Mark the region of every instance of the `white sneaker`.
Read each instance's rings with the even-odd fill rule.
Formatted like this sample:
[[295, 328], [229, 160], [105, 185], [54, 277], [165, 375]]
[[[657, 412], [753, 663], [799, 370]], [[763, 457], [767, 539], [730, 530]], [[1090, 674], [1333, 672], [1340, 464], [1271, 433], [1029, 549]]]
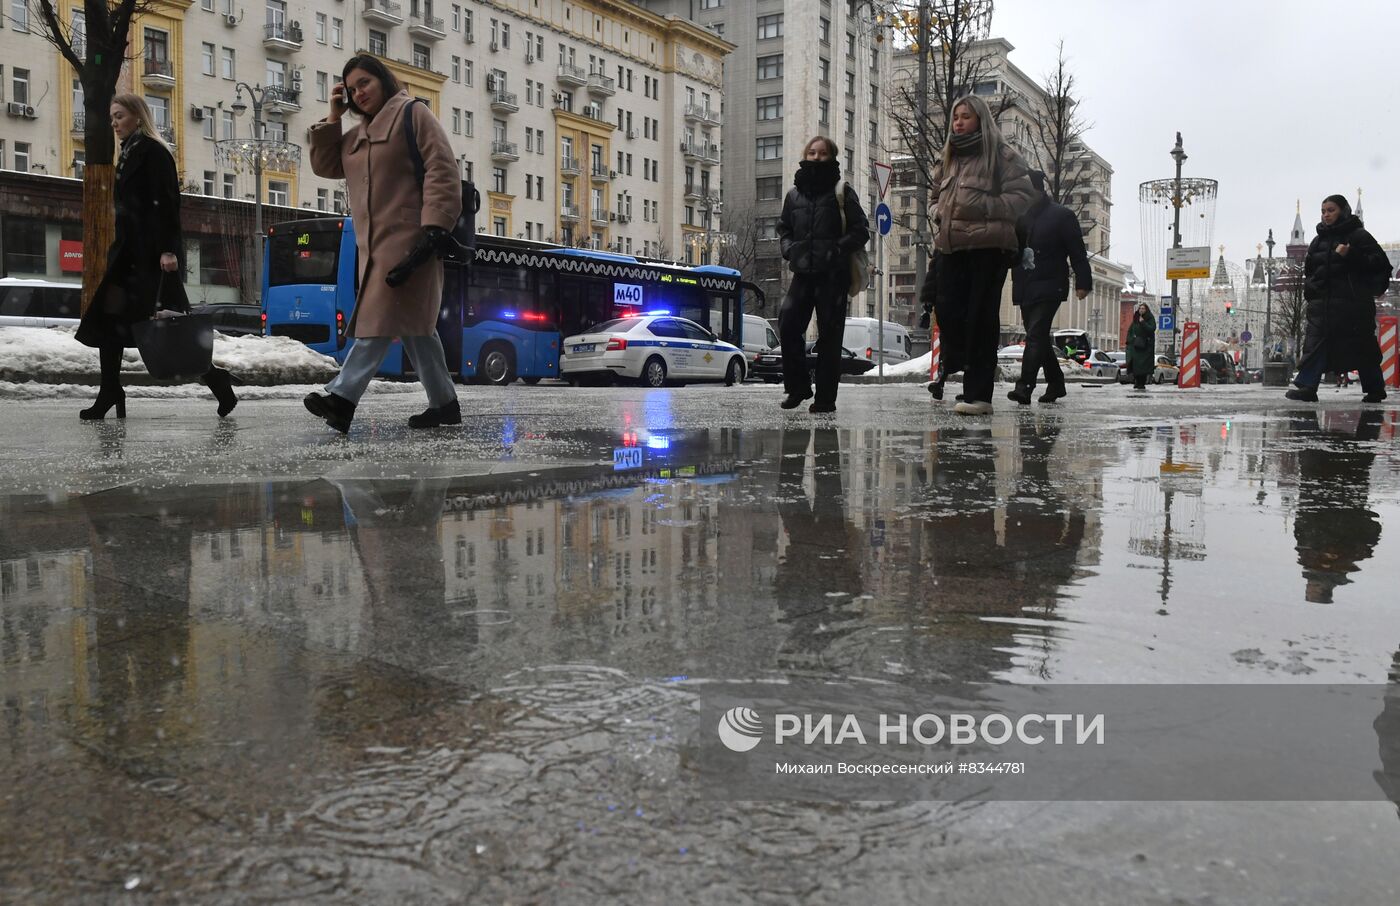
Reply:
[[972, 402], [966, 401], [957, 403], [954, 407], [954, 413], [961, 415], [990, 415], [993, 410], [991, 402], [979, 401]]

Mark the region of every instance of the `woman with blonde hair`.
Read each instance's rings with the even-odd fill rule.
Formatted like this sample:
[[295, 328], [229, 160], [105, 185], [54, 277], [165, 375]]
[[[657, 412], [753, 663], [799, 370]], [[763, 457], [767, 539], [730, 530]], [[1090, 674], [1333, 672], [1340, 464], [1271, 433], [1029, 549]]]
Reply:
[[[112, 127], [120, 145], [114, 184], [115, 237], [107, 255], [106, 269], [75, 335], [81, 343], [98, 348], [102, 383], [94, 405], [79, 412], [83, 420], [100, 420], [115, 406], [117, 418], [125, 418], [125, 395], [119, 378], [124, 349], [135, 345], [132, 326], [154, 317], [159, 309], [188, 312], [190, 306], [183, 288], [184, 252], [180, 218], [180, 185], [175, 159], [153, 122], [151, 111], [145, 100], [133, 94], [117, 94], [109, 109]], [[217, 398], [219, 417], [225, 417], [238, 404], [230, 372], [214, 366], [201, 378]]]
[[[1000, 328], [999, 313], [1002, 291], [1012, 260], [1018, 256], [1017, 219], [1029, 209], [1036, 198], [1025, 161], [1006, 143], [987, 104], [978, 96], [967, 96], [954, 105], [950, 132], [940, 161], [934, 169], [932, 201], [937, 232], [934, 246], [941, 258], [937, 274], [938, 320], [944, 353], [964, 368], [964, 395], [953, 411], [964, 416], [990, 414]], [[942, 398], [940, 385], [934, 397]]]

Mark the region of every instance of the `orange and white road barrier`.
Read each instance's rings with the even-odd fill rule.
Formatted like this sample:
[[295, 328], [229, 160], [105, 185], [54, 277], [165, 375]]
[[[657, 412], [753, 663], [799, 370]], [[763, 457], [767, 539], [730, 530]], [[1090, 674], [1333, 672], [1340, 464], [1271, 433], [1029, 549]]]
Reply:
[[1196, 322], [1186, 322], [1183, 326], [1183, 335], [1178, 386], [1182, 388], [1199, 388], [1201, 383], [1200, 360], [1200, 324]]
[[1400, 345], [1397, 341], [1398, 328], [1400, 328], [1400, 318], [1393, 316], [1386, 316], [1378, 318], [1381, 355], [1381, 369], [1385, 385], [1394, 388], [1400, 388]]
[[930, 337], [931, 348], [930, 346], [931, 357], [929, 377], [930, 381], [935, 382], [939, 380], [941, 368], [941, 353], [940, 332], [938, 328], [934, 327], [931, 332]]

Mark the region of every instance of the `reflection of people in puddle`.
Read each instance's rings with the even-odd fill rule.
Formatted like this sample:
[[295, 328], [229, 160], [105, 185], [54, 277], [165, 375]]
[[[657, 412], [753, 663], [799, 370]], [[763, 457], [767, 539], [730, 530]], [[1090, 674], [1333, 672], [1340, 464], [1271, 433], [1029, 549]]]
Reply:
[[1332, 603], [1335, 588], [1350, 583], [1349, 574], [1359, 572], [1361, 562], [1372, 556], [1382, 534], [1379, 516], [1368, 507], [1371, 468], [1376, 455], [1354, 443], [1378, 440], [1384, 413], [1370, 410], [1355, 413], [1326, 412], [1321, 426], [1316, 412], [1308, 416], [1301, 433], [1331, 441], [1325, 448], [1312, 443], [1298, 453], [1300, 467], [1298, 509], [1294, 524], [1296, 547], [1306, 586], [1306, 600], [1311, 603]]
[[1374, 778], [1389, 800], [1397, 806], [1397, 814], [1400, 814], [1400, 650], [1394, 654], [1385, 693], [1383, 710], [1373, 725], [1377, 735], [1381, 770], [1374, 772]]
[[180, 730], [180, 711], [172, 700], [184, 692], [192, 641], [189, 611], [193, 522], [190, 515], [153, 507], [140, 489], [126, 488], [82, 497], [81, 505], [88, 521], [91, 558], [92, 609], [95, 640], [88, 645], [96, 669], [92, 681], [94, 711], [98, 724], [90, 729], [115, 749], [158, 742], [167, 730]]
[[361, 562], [368, 596], [364, 629], [368, 655], [405, 667], [423, 667], [450, 633], [450, 621], [446, 601], [446, 580], [440, 536], [440, 525], [449, 479], [441, 478], [402, 484], [375, 480], [341, 479], [332, 481], [342, 494], [347, 528]]
[[[838, 432], [833, 428], [784, 431], [778, 481], [780, 518], [787, 537], [787, 547], [777, 566], [774, 589], [781, 620], [792, 628], [780, 658], [786, 665], [801, 665], [820, 656], [821, 651], [847, 633], [835, 627], [851, 618], [842, 613], [861, 592], [861, 575], [857, 552], [858, 536], [845, 517]], [[804, 482], [808, 444], [814, 446], [813, 498], [809, 501]]]
[[1022, 467], [1015, 492], [1008, 498], [1004, 545], [1007, 561], [998, 578], [1015, 583], [1020, 593], [1022, 607], [1036, 606], [1048, 611], [1054, 608], [1060, 588], [1073, 582], [1079, 551], [1084, 539], [1086, 520], [1083, 508], [1064, 494], [1059, 483], [1051, 478], [1049, 466], [1060, 428], [1047, 420], [1038, 424], [1021, 423], [1019, 439]]

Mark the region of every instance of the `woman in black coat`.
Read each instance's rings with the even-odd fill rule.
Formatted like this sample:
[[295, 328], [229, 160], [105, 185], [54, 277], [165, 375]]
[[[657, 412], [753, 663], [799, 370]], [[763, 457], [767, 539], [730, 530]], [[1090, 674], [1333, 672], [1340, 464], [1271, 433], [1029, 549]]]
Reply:
[[1288, 399], [1310, 402], [1317, 401], [1316, 390], [1325, 371], [1344, 373], [1357, 369], [1367, 403], [1377, 403], [1386, 399], [1376, 332], [1376, 297], [1385, 293], [1391, 270], [1389, 259], [1341, 195], [1330, 195], [1323, 202], [1316, 236], [1310, 244], [1305, 263], [1306, 324], [1303, 355], [1293, 388], [1286, 393]]
[[1155, 370], [1155, 317], [1146, 303], [1140, 303], [1136, 310], [1127, 334], [1127, 342], [1124, 367], [1128, 369], [1133, 376], [1135, 390], [1145, 391], [1147, 381]]
[[[106, 270], [75, 335], [82, 344], [99, 349], [102, 385], [92, 407], [80, 411], [80, 419], [99, 420], [115, 405], [117, 418], [125, 418], [125, 395], [119, 378], [124, 348], [134, 346], [132, 325], [150, 319], [161, 309], [188, 312], [190, 305], [183, 289], [184, 253], [180, 221], [180, 186], [175, 160], [154, 126], [150, 109], [144, 99], [132, 94], [115, 95], [110, 110], [112, 126], [121, 147], [114, 186], [115, 238], [108, 252]], [[225, 417], [237, 403], [230, 373], [216, 366], [202, 377], [218, 399], [218, 414]]]
[[786, 195], [778, 226], [781, 252], [793, 277], [779, 314], [779, 323], [786, 397], [780, 406], [790, 410], [813, 395], [806, 361], [805, 332], [815, 310], [818, 328], [816, 398], [809, 410], [814, 413], [834, 412], [851, 275], [851, 257], [869, 241], [869, 223], [854, 189], [846, 184], [843, 200], [835, 194], [841, 179], [837, 145], [830, 139], [819, 135], [808, 142], [791, 191]]

